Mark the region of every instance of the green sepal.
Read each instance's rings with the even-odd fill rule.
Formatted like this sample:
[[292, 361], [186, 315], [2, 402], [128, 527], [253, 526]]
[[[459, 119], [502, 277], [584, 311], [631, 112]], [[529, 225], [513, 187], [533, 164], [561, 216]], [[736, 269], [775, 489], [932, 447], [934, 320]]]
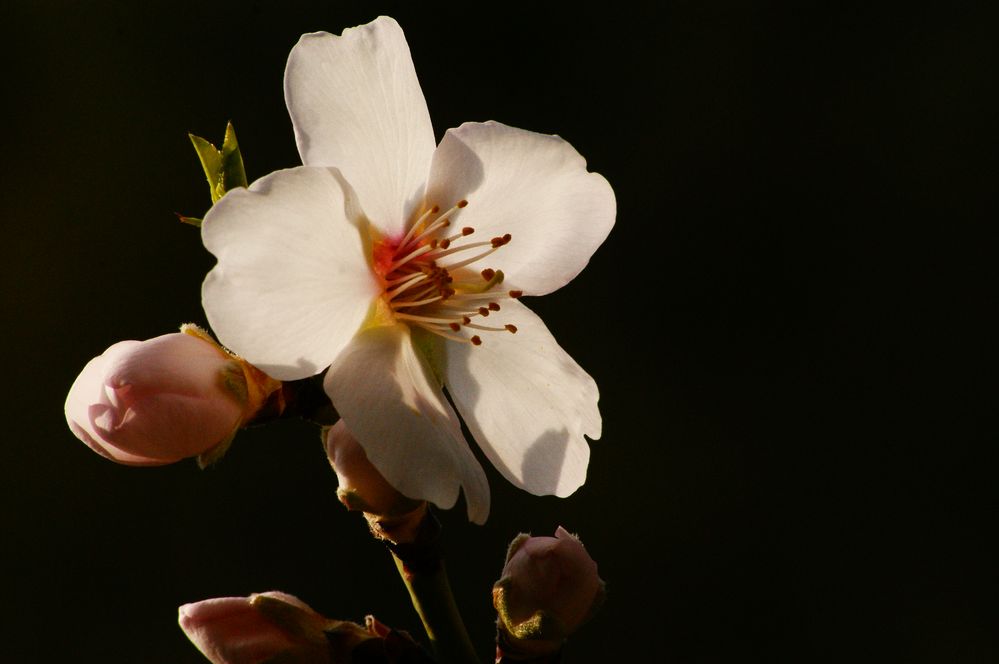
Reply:
[[510, 543], [508, 547], [505, 562], [508, 563], [512, 558], [516, 552], [531, 536], [527, 533], [519, 533]]
[[197, 464], [202, 471], [222, 459], [229, 449], [239, 429], [237, 429], [213, 447], [207, 450], [196, 457]]
[[200, 228], [203, 222], [202, 218], [191, 217], [185, 216], [178, 213], [175, 213], [179, 221], [186, 224], [194, 226]]
[[239, 361], [235, 360], [228, 360], [223, 365], [219, 372], [219, 382], [223, 389], [235, 399], [237, 403], [246, 408], [249, 398], [249, 390], [245, 374]]
[[325, 643], [324, 628], [328, 626], [329, 622], [317, 614], [306, 610], [277, 598], [265, 595], [253, 595], [250, 601], [250, 605], [259, 612], [269, 621], [278, 626], [288, 634], [319, 643]]
[[528, 618], [518, 623], [513, 620], [508, 605], [508, 596], [510, 589], [510, 581], [507, 577], [494, 584], [493, 593], [493, 601], [498, 617], [498, 626], [503, 629], [511, 636], [517, 639], [535, 641], [551, 641], [556, 642], [564, 640], [568, 635], [568, 631], [559, 619], [545, 610], [537, 610]]
[[235, 188], [248, 185], [241, 153], [232, 123], [228, 122], [221, 150], [207, 140], [189, 133], [189, 137], [201, 163], [210, 188], [210, 192], [213, 204], [223, 197], [225, 193]]

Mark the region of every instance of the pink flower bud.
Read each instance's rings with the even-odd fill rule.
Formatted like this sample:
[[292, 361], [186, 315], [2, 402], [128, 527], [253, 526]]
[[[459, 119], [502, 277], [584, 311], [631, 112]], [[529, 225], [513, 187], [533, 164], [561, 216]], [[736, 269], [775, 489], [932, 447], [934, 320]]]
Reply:
[[280, 656], [283, 662], [313, 662], [321, 664], [330, 662], [330, 650], [324, 631], [329, 622], [296, 597], [275, 591], [244, 597], [217, 598], [184, 605], [179, 608], [179, 624], [193, 644], [214, 664], [261, 664]]
[[371, 532], [376, 538], [398, 544], [412, 542], [417, 537], [427, 512], [426, 502], [408, 498], [390, 485], [369, 460], [361, 446], [346, 427], [341, 419], [328, 430], [326, 444], [327, 454], [338, 480], [337, 497], [349, 510], [362, 512], [367, 521]]
[[326, 442], [327, 454], [338, 480], [338, 497], [347, 508], [381, 516], [394, 516], [410, 512], [420, 505], [421, 501], [409, 499], [392, 487], [368, 459], [363, 449], [341, 419], [328, 430]]
[[500, 616], [499, 626], [507, 645], [523, 653], [535, 654], [560, 647], [561, 641], [589, 618], [602, 601], [604, 584], [598, 575], [597, 566], [578, 539], [560, 526], [553, 537], [530, 537], [522, 534], [511, 543], [501, 580], [494, 585], [494, 604]]
[[242, 423], [247, 402], [247, 383], [239, 361], [205, 338], [191, 334], [173, 333], [145, 341], [121, 341], [87, 364], [70, 389], [65, 405], [65, 414], [71, 431], [95, 451], [111, 460], [128, 465], [162, 465], [200, 454], [228, 440]]

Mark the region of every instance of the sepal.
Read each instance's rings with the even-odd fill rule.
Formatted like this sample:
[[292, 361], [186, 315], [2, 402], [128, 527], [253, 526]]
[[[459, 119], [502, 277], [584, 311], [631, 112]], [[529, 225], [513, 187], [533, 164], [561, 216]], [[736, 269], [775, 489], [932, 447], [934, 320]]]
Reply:
[[[213, 205], [229, 191], [235, 188], [248, 186], [243, 160], [232, 123], [228, 122], [222, 145], [219, 149], [208, 140], [190, 133], [188, 135], [198, 156], [209, 185]], [[175, 213], [179, 220], [183, 223], [198, 227], [202, 225], [202, 218]]]
[[241, 154], [232, 123], [228, 122], [221, 150], [207, 140], [193, 134], [188, 135], [199, 158], [209, 184], [213, 205], [228, 191], [234, 188], [247, 186], [247, 180]]
[[181, 326], [180, 331], [211, 344], [229, 360], [219, 368], [218, 379], [221, 386], [243, 409], [243, 414], [230, 434], [213, 447], [197, 456], [197, 461], [200, 468], [204, 469], [220, 460], [229, 449], [238, 430], [256, 418], [258, 414], [266, 409], [269, 413], [275, 413], [279, 416], [284, 411], [284, 401], [281, 381], [274, 379], [223, 347], [204, 329], [194, 324], [188, 323]]

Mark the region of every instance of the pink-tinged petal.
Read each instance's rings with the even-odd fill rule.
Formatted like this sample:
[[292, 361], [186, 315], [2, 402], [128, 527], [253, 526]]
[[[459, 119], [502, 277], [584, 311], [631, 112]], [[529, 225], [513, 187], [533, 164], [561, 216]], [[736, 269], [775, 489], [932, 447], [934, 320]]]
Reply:
[[[89, 361], [73, 384], [68, 394], [64, 407], [67, 423], [73, 434], [101, 456], [121, 464], [139, 466], [161, 465], [181, 459], [158, 460], [124, 451], [101, 439], [96, 430], [90, 416], [90, 409], [96, 396], [104, 393], [104, 377], [107, 360], [103, 355]], [[109, 348], [108, 352], [119, 347], [125, 349], [138, 345], [140, 341], [123, 341]]]
[[342, 419], [328, 429], [326, 436], [326, 449], [328, 458], [337, 477], [338, 484], [337, 495], [348, 509], [360, 509], [367, 513], [380, 516], [396, 516], [407, 512], [411, 512], [424, 503], [406, 497], [397, 490], [383, 477], [369, 460], [363, 448], [346, 426], [346, 422]]
[[448, 343], [444, 382], [458, 410], [484, 453], [502, 474], [517, 486], [537, 495], [554, 494], [561, 497], [571, 495], [585, 480], [590, 449], [583, 435], [596, 439], [601, 435], [601, 419], [597, 404], [599, 395], [596, 383], [558, 344], [539, 317], [517, 301], [503, 302], [501, 311], [489, 316], [489, 325], [515, 324], [517, 333], [499, 332], [482, 334], [482, 345]]
[[233, 360], [213, 343], [188, 334], [172, 333], [141, 342], [128, 341], [115, 344], [87, 365], [72, 387], [66, 401], [67, 422], [74, 434], [98, 453], [112, 460], [131, 465], [150, 465], [170, 463], [202, 453], [230, 437], [242, 421], [246, 404], [225, 386], [224, 378], [232, 372]]
[[555, 290], [566, 284], [581, 271], [612, 228], [616, 213], [615, 196], [608, 182], [601, 175], [586, 171], [586, 162], [572, 146], [561, 138], [514, 128], [495, 122], [465, 124], [446, 133], [434, 156], [427, 193], [427, 202], [446, 209], [463, 198], [469, 202], [456, 219], [457, 225], [474, 227], [476, 238], [485, 239], [511, 234], [511, 242], [483, 261], [481, 266], [504, 270], [507, 284], [530, 295], [541, 295]]
[[322, 32], [304, 35], [290, 53], [285, 76], [285, 97], [304, 165], [337, 167], [358, 194], [360, 204], [369, 219], [388, 236], [400, 233], [416, 206], [420, 204], [435, 145], [430, 117], [403, 31], [392, 18], [381, 17], [366, 25], [345, 30], [341, 37]]
[[484, 472], [464, 440], [457, 417], [445, 399], [426, 362], [414, 347], [410, 329], [402, 324], [370, 328], [361, 332], [330, 368], [323, 385], [349, 430], [361, 445], [370, 461], [391, 485], [407, 497], [426, 500], [446, 509], [454, 505], [460, 488], [464, 490], [470, 521], [483, 524], [489, 513], [489, 490]]
[[329, 650], [321, 631], [325, 619], [295, 597], [280, 592], [268, 592], [263, 595], [294, 607], [291, 614], [297, 624], [279, 624], [253, 605], [252, 601], [255, 596], [218, 598], [182, 605], [178, 611], [178, 622], [192, 643], [214, 664], [261, 664], [272, 661], [330, 662]]
[[223, 373], [232, 360], [213, 344], [188, 334], [174, 333], [148, 340], [126, 350], [117, 348], [106, 353], [103, 402], [91, 406], [90, 413], [95, 430], [103, 439], [123, 450], [150, 458], [171, 461], [200, 454], [229, 437], [241, 422], [245, 405], [223, 386]]
[[269, 375], [280, 380], [299, 379], [320, 372], [345, 347], [360, 325], [381, 288], [368, 264], [362, 233], [351, 219], [352, 199], [340, 184], [339, 174], [333, 169], [302, 167], [271, 173], [245, 189], [236, 189], [226, 194], [206, 215], [202, 228], [203, 243], [219, 260], [203, 284], [203, 304], [208, 320], [221, 342]]

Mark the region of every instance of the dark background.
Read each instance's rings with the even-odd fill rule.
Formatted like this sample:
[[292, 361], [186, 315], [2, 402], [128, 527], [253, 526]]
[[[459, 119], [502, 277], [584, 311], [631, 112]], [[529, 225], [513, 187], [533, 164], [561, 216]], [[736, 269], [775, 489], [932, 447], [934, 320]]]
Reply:
[[996, 628], [996, 421], [994, 260], [997, 180], [997, 17], [960, 2], [894, 11], [879, 3], [667, 2], [548, 8], [546, 2], [444, 5], [343, 2], [17, 2], [2, 8], [3, 247], [4, 387], [2, 617], [4, 661], [202, 662], [176, 624], [176, 606], [199, 599], [281, 588], [335, 618], [361, 620], [366, 612], [416, 634], [420, 629], [387, 555], [335, 500], [336, 483], [313, 427], [295, 421], [244, 432], [222, 464], [203, 473], [190, 461], [152, 470], [107, 463], [71, 436], [61, 414], [65, 393], [85, 362], [119, 339], [146, 339], [203, 319], [199, 285], [212, 263], [195, 230], [178, 223], [172, 213], [203, 214], [210, 199], [186, 131], [220, 141], [227, 119], [235, 123], [251, 179], [299, 162], [282, 94], [284, 60], [303, 31], [341, 31], [386, 12], [405, 28], [438, 135], [466, 120], [494, 120], [567, 138], [616, 189], [618, 225], [579, 279], [555, 294], [529, 303], [601, 387], [604, 436], [593, 444], [588, 483], [569, 499], [539, 498], [516, 491], [488, 466], [494, 508], [484, 528], [466, 523], [462, 508], [443, 514], [452, 583], [483, 656], [490, 654], [493, 619], [489, 591], [502, 565], [505, 543], [520, 530], [549, 535], [559, 523], [581, 535], [609, 586], [606, 607], [567, 645], [566, 662], [999, 662]]

